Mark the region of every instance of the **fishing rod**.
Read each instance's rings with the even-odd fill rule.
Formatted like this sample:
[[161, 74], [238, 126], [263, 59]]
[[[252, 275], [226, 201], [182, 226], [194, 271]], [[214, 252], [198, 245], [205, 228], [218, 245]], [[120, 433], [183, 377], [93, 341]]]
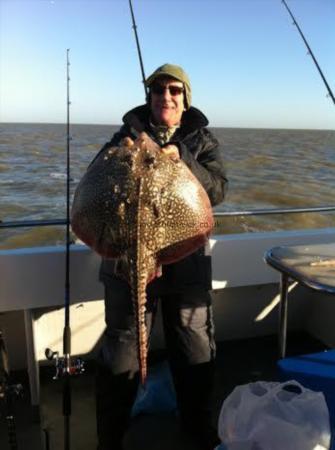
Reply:
[[67, 127], [66, 125], [67, 137], [66, 141], [67, 159], [66, 199], [66, 250], [65, 254], [66, 258], [65, 271], [65, 321], [63, 335], [63, 378], [64, 382], [63, 389], [63, 406], [64, 428], [64, 450], [70, 450], [70, 427], [71, 405], [70, 367], [71, 363], [70, 357], [71, 351], [71, 339], [70, 316], [70, 138], [70, 82], [69, 69], [70, 65], [69, 58], [69, 49], [67, 49], [67, 62], [66, 66], [67, 70]]
[[135, 37], [137, 48], [141, 71], [142, 76], [142, 80], [144, 88], [145, 95], [145, 99], [147, 99], [148, 94], [145, 82], [146, 78], [145, 75], [143, 62], [142, 57], [137, 30], [134, 13], [131, 0], [129, 0], [129, 4], [132, 20], [132, 21]]
[[82, 359], [77, 359], [73, 365], [71, 362], [71, 338], [70, 315], [70, 247], [71, 243], [70, 234], [70, 143], [71, 139], [70, 130], [70, 65], [69, 55], [70, 49], [67, 49], [66, 65], [67, 101], [66, 99], [67, 109], [66, 138], [66, 232], [65, 270], [65, 293], [64, 308], [65, 314], [63, 336], [63, 357], [60, 358], [58, 352], [54, 352], [50, 349], [46, 349], [45, 354], [47, 359], [51, 360], [55, 359], [56, 371], [54, 379], [63, 378], [63, 402], [62, 406], [64, 422], [64, 450], [70, 450], [71, 442], [70, 417], [71, 417], [71, 388], [70, 379], [71, 375], [82, 373], [84, 371]]
[[10, 385], [10, 372], [9, 367], [8, 356], [4, 339], [1, 329], [0, 331], [0, 400], [4, 401], [5, 407], [5, 417], [7, 424], [8, 442], [10, 450], [17, 450], [18, 448], [16, 430], [16, 425], [13, 407], [13, 401], [15, 397], [19, 396], [23, 389], [22, 384]]
[[309, 45], [301, 29], [292, 13], [287, 4], [285, 0], [281, 0], [287, 10], [293, 21], [293, 25], [297, 26], [298, 31], [304, 42], [308, 50], [308, 53], [312, 58], [326, 87], [328, 91], [328, 94], [331, 98], [334, 104], [335, 104], [335, 98], [333, 93], [321, 69]]

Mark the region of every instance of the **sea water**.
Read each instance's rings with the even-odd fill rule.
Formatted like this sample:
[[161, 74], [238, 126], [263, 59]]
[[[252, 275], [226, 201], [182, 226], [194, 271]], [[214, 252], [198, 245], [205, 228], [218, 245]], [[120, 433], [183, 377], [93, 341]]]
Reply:
[[[220, 143], [229, 182], [229, 188], [225, 201], [216, 207], [214, 211], [237, 211], [260, 208], [294, 208], [335, 205], [335, 131], [328, 130], [249, 129], [229, 128], [211, 128]], [[0, 220], [5, 221], [33, 219], [65, 219], [66, 209], [66, 124], [6, 124], [2, 123], [0, 129]], [[220, 223], [219, 230], [224, 233], [330, 227], [335, 225], [335, 213], [303, 213], [299, 214], [224, 218]], [[71, 194], [88, 165], [105, 142], [109, 141], [120, 126], [96, 125], [71, 125]], [[51, 226], [35, 228], [0, 229], [0, 249], [41, 245], [63, 244], [65, 238], [64, 227]]]

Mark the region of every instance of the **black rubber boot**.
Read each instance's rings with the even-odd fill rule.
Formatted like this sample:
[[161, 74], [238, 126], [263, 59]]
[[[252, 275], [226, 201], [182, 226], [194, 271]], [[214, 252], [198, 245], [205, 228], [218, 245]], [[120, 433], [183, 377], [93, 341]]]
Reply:
[[214, 363], [210, 362], [182, 368], [173, 368], [173, 374], [182, 429], [193, 437], [201, 450], [213, 450], [220, 442], [215, 427], [213, 426], [212, 409], [212, 398], [214, 383]]
[[122, 441], [129, 424], [132, 406], [136, 397], [138, 382], [138, 376], [130, 378], [128, 373], [119, 375], [114, 375], [106, 368], [99, 366], [97, 370], [96, 381], [96, 414], [97, 424], [98, 450], [123, 450]]

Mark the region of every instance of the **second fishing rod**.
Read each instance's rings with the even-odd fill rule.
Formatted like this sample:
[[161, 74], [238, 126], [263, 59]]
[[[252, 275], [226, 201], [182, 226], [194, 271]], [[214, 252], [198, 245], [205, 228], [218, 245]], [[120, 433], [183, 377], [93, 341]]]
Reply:
[[59, 352], [55, 352], [47, 348], [45, 352], [47, 359], [51, 360], [55, 359], [56, 371], [55, 379], [61, 378], [63, 381], [63, 393], [62, 410], [64, 422], [64, 450], [71, 450], [71, 432], [70, 421], [72, 409], [72, 402], [71, 385], [70, 381], [71, 375], [83, 373], [84, 369], [82, 360], [78, 358], [74, 363], [71, 360], [71, 337], [70, 314], [70, 249], [71, 243], [70, 220], [70, 144], [71, 140], [70, 127], [70, 62], [69, 55], [70, 49], [67, 49], [66, 58], [66, 83], [67, 87], [66, 92], [67, 117], [66, 126], [66, 225], [65, 248], [65, 273], [64, 306], [63, 352], [63, 356], [59, 358]]
[[311, 48], [300, 27], [290, 9], [287, 4], [285, 0], [281, 0], [284, 6], [293, 20], [293, 25], [295, 25], [296, 26], [299, 33], [304, 42], [305, 46], [307, 47], [308, 53], [312, 58], [315, 65], [327, 89], [328, 93], [334, 104], [335, 104], [335, 99], [334, 95], [332, 91], [316, 58]]

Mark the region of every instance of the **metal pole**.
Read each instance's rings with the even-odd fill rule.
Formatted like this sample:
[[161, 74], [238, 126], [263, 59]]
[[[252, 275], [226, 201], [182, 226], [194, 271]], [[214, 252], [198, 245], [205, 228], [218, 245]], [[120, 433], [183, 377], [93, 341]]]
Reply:
[[279, 348], [280, 358], [284, 358], [286, 353], [287, 328], [287, 322], [288, 300], [288, 278], [287, 274], [283, 273], [281, 274], [280, 289], [280, 294], [279, 317]]
[[335, 211], [335, 206], [321, 206], [323, 207], [297, 208], [276, 208], [248, 210], [218, 212], [214, 211], [214, 216], [221, 217], [228, 217], [249, 216], [265, 215], [286, 214], [309, 213], [313, 213], [330, 212]]
[[[236, 211], [230, 211], [220, 212], [214, 211], [214, 217], [227, 217], [250, 216], [264, 215], [287, 214], [312, 213], [335, 212], [335, 206], [329, 206], [298, 208], [278, 208], [260, 209], [256, 209]], [[46, 220], [40, 219], [42, 220], [29, 220], [7, 221], [0, 222], [0, 229], [4, 229], [30, 227], [55, 226], [66, 225], [66, 219], [54, 219]]]

